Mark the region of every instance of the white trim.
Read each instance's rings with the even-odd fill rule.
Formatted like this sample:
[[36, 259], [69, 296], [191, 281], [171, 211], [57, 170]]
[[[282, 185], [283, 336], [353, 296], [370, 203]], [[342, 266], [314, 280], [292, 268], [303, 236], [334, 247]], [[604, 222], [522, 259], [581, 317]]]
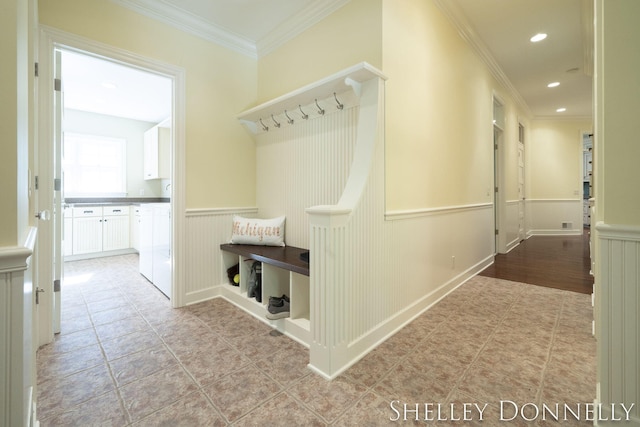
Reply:
[[[40, 29], [43, 39], [40, 45], [42, 72], [51, 67], [53, 62], [51, 57], [54, 47], [59, 47], [70, 50], [75, 50], [85, 54], [93, 54], [126, 66], [165, 76], [171, 79], [173, 83], [172, 103], [173, 121], [171, 128], [173, 133], [172, 155], [172, 195], [171, 199], [172, 215], [172, 251], [174, 255], [172, 273], [172, 307], [179, 307], [183, 305], [185, 276], [184, 266], [185, 262], [184, 258], [185, 244], [184, 240], [185, 230], [184, 218], [182, 214], [185, 210], [186, 179], [185, 150], [186, 134], [185, 130], [186, 116], [186, 73], [184, 68], [170, 64], [129, 51], [46, 26], [41, 25]], [[51, 129], [48, 125], [52, 114], [44, 114], [39, 117], [43, 125], [43, 129]], [[41, 139], [47, 139], [46, 132], [40, 134]], [[42, 74], [47, 79], [47, 74]]]
[[255, 59], [257, 59], [257, 54], [255, 42], [247, 38], [215, 25], [191, 13], [165, 2], [161, 2], [154, 0], [111, 0], [112, 2], [148, 17], [164, 23], [185, 32], [220, 45], [224, 47]]
[[348, 3], [350, 0], [326, 0], [322, 2], [313, 2], [306, 8], [289, 18], [264, 37], [256, 42], [256, 49], [258, 57], [262, 57], [272, 52], [287, 42], [322, 20]]
[[581, 202], [584, 200], [581, 198], [569, 198], [563, 199], [559, 198], [557, 199], [526, 199], [525, 202], [531, 202], [535, 203], [542, 202]]
[[525, 113], [528, 117], [533, 117], [531, 110], [515, 87], [508, 78], [490, 52], [490, 51], [475, 31], [464, 14], [457, 5], [453, 2], [445, 0], [433, 0], [436, 4], [450, 21], [458, 31], [461, 36], [478, 55], [489, 69], [491, 73], [498, 82], [508, 90], [516, 103]]
[[583, 233], [582, 227], [579, 229], [572, 229], [568, 230], [556, 229], [532, 229], [527, 232], [528, 237], [535, 236], [563, 236], [582, 235]]
[[250, 207], [234, 208], [226, 207], [224, 208], [207, 208], [187, 209], [184, 216], [189, 217], [205, 216], [216, 215], [241, 214], [254, 214], [258, 213], [258, 207]]
[[35, 245], [37, 233], [37, 227], [30, 227], [27, 236], [23, 245], [19, 246], [0, 247], [0, 273], [7, 273], [23, 271], [29, 267], [30, 257], [33, 253]]
[[634, 225], [607, 224], [601, 221], [598, 221], [595, 227], [598, 232], [598, 236], [603, 239], [613, 240], [640, 241], [640, 226]]
[[162, 22], [180, 30], [220, 45], [226, 48], [255, 59], [266, 55], [308, 29], [348, 3], [351, 0], [327, 0], [320, 2], [312, 2], [306, 7], [280, 24], [260, 40], [253, 40], [207, 20], [172, 4], [155, 0], [111, 0], [112, 2], [155, 20]]
[[493, 203], [488, 202], [486, 203], [460, 205], [430, 208], [407, 210], [386, 211], [385, 216], [385, 220], [402, 220], [441, 214], [451, 213], [470, 210], [489, 208], [493, 208]]

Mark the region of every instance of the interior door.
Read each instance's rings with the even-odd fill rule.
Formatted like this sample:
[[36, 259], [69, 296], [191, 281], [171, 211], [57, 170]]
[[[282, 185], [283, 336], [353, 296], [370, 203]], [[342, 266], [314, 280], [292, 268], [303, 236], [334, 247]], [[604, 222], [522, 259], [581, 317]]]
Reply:
[[63, 129], [62, 131], [64, 95], [62, 88], [62, 58], [61, 51], [55, 49], [54, 60], [54, 68], [55, 72], [54, 83], [54, 189], [53, 223], [54, 230], [53, 253], [53, 268], [54, 272], [53, 289], [53, 329], [54, 333], [60, 333], [61, 327], [61, 288], [63, 272], [63, 232], [64, 216], [63, 205], [64, 201], [62, 159], [63, 161]]
[[43, 108], [42, 123], [38, 146], [38, 174], [37, 181], [39, 215], [50, 216], [51, 221], [39, 221], [37, 260], [37, 300], [38, 346], [51, 342], [55, 333], [60, 332], [60, 290], [62, 263], [62, 224], [63, 220], [62, 203], [61, 156], [62, 148], [62, 111], [61, 56], [59, 51], [44, 52], [48, 59], [43, 59], [43, 70], [40, 82], [40, 101]]
[[518, 144], [518, 211], [519, 233], [519, 240], [522, 241], [526, 239], [525, 214], [525, 157], [524, 144], [520, 141]]

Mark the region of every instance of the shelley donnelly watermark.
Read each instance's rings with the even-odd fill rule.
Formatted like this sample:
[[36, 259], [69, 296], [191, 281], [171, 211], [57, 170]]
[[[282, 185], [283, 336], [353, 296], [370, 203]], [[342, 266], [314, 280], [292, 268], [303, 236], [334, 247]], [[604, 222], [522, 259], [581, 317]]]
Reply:
[[509, 400], [502, 400], [492, 403], [481, 403], [475, 402], [443, 404], [439, 403], [412, 403], [393, 400], [389, 404], [391, 413], [389, 420], [394, 422], [413, 421], [458, 421], [462, 422], [475, 421], [495, 421], [508, 422], [517, 420], [532, 421], [540, 420], [561, 422], [574, 420], [583, 421], [629, 421], [635, 403], [628, 404], [618, 403], [607, 404], [597, 403], [519, 403]]

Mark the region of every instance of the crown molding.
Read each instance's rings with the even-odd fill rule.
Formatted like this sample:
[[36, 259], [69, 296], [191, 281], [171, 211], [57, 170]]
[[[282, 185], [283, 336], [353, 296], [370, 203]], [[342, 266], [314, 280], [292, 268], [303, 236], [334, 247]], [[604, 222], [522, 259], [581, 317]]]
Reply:
[[255, 59], [273, 51], [291, 39], [322, 20], [349, 2], [351, 0], [328, 0], [320, 2], [314, 2], [289, 18], [279, 25], [270, 33], [259, 41], [254, 41], [207, 21], [196, 15], [161, 0], [111, 0], [112, 2], [148, 17], [165, 23], [188, 33], [212, 42]]
[[299, 12], [293, 15], [263, 38], [257, 41], [256, 46], [257, 53], [259, 57], [269, 54], [288, 41], [305, 31], [345, 5], [351, 0], [330, 0], [321, 2], [313, 2], [308, 6]]
[[156, 0], [110, 0], [113, 2], [143, 15], [167, 24], [179, 29], [185, 32], [215, 43], [232, 50], [253, 58], [257, 58], [257, 54], [255, 42], [249, 39], [231, 32], [204, 20], [198, 16], [164, 2]]
[[481, 40], [464, 14], [455, 3], [447, 0], [434, 0], [435, 3], [458, 31], [461, 36], [472, 48], [489, 69], [491, 73], [497, 81], [507, 89], [517, 105], [524, 111], [526, 116], [530, 117], [534, 117], [530, 108], [496, 61], [485, 44]]

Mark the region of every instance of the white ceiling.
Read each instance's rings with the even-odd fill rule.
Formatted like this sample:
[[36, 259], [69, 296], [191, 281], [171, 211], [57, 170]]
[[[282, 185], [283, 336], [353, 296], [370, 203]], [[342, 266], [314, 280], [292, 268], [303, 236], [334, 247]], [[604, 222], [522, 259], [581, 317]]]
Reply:
[[[521, 106], [535, 117], [571, 117], [590, 118], [592, 114], [592, 97], [591, 74], [593, 65], [592, 26], [593, 18], [587, 0], [434, 0], [475, 48], [501, 82], [513, 91]], [[111, 0], [122, 5], [250, 56], [257, 57], [265, 54], [346, 4], [349, 0], [200, 0]], [[158, 123], [170, 114], [170, 80], [95, 58], [66, 54], [63, 63], [65, 107], [127, 117]], [[537, 32], [547, 32], [548, 38], [536, 45], [528, 41]], [[552, 81], [559, 81], [561, 86], [550, 90], [545, 86]], [[118, 88], [109, 90], [101, 85], [105, 82], [113, 82]], [[567, 108], [563, 114], [555, 111], [560, 107]]]
[[158, 123], [171, 116], [172, 79], [118, 64], [114, 62], [90, 56], [67, 51], [62, 51], [62, 73], [64, 100], [65, 108], [155, 123]]

